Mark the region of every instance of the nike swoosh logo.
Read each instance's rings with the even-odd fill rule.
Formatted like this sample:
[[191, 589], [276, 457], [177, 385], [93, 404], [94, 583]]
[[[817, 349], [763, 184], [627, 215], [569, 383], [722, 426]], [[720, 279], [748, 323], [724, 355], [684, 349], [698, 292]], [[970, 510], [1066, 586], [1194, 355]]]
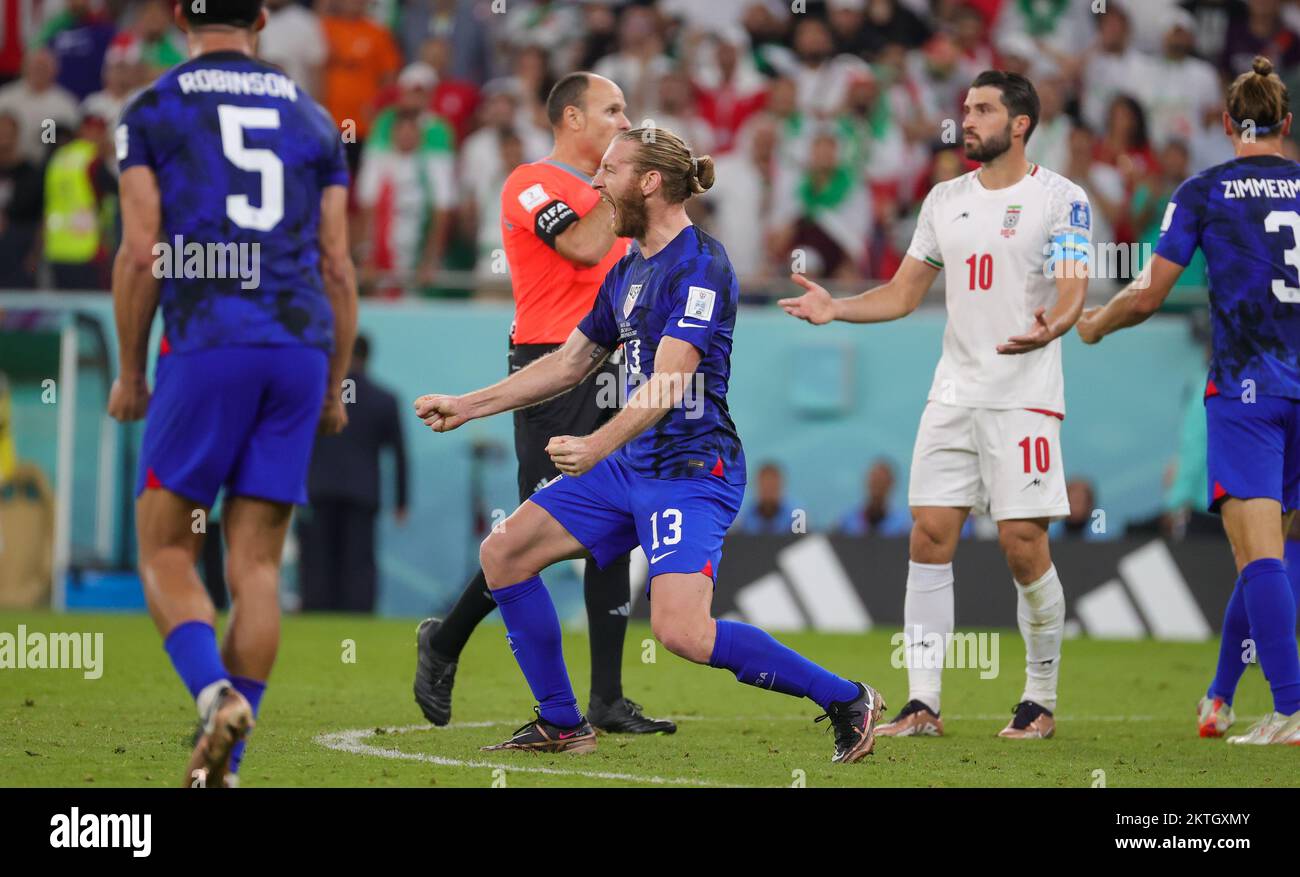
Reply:
[[682, 328], [691, 328], [700, 329], [707, 328], [707, 325], [700, 324], [688, 323], [683, 319], [679, 319], [678, 326]]
[[579, 730], [575, 730], [565, 733], [561, 733], [558, 735], [558, 739], [562, 740], [571, 738], [581, 732]]
[[674, 550], [665, 553], [661, 555], [652, 556], [650, 562], [651, 564], [656, 563], [661, 560], [677, 552]]

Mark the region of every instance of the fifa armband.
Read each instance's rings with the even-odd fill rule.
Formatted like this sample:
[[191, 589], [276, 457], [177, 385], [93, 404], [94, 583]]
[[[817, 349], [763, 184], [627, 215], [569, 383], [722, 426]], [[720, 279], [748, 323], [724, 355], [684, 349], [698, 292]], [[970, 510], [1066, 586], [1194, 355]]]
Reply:
[[534, 216], [534, 233], [550, 248], [555, 249], [558, 236], [581, 218], [567, 203], [557, 199], [552, 201], [539, 210]]

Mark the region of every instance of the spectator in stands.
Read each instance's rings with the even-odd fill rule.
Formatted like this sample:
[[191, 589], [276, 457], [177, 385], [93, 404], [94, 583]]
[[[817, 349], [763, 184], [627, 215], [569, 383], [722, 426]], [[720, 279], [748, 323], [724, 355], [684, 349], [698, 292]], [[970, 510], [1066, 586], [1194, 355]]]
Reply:
[[573, 60], [569, 69], [584, 70], [592, 70], [597, 62], [604, 57], [617, 42], [617, 30], [618, 18], [613, 5], [604, 3], [586, 3], [582, 5], [583, 23], [582, 36], [573, 44]]
[[345, 131], [344, 143], [353, 174], [369, 132], [376, 97], [396, 76], [401, 68], [401, 55], [390, 32], [366, 16], [367, 0], [335, 0], [332, 13], [325, 16], [322, 21], [328, 49], [323, 84], [323, 103]]
[[109, 167], [114, 154], [113, 139], [106, 120], [91, 113], [83, 117], [75, 139], [61, 146], [53, 153], [45, 169], [44, 255], [52, 270], [55, 289], [105, 291], [108, 287], [108, 254], [115, 217], [110, 211], [115, 206], [116, 180]]
[[549, 150], [545, 150], [539, 155], [526, 156], [522, 139], [513, 128], [506, 127], [501, 129], [484, 129], [480, 133], [489, 132], [494, 136], [490, 144], [497, 152], [487, 170], [478, 170], [465, 174], [469, 197], [462, 199], [466, 227], [475, 229], [476, 277], [495, 285], [503, 291], [510, 289], [504, 254], [504, 245], [501, 224], [501, 192], [509, 174], [522, 163], [539, 159]]
[[516, 123], [519, 127], [530, 125], [544, 131], [549, 143], [551, 132], [550, 122], [546, 112], [547, 99], [556, 79], [549, 71], [545, 53], [535, 47], [526, 47], [514, 56], [511, 77], [516, 84], [516, 91], [522, 103], [519, 117]]
[[43, 212], [43, 176], [37, 164], [24, 155], [20, 147], [19, 120], [10, 112], [0, 112], [0, 289], [27, 289], [35, 286], [35, 274], [39, 255], [38, 238]]
[[931, 31], [919, 15], [897, 0], [866, 0], [866, 32], [869, 38], [865, 48], [868, 55], [886, 44], [895, 43], [911, 49], [919, 47], [929, 38]]
[[120, 33], [114, 41], [115, 45], [127, 44], [135, 46], [140, 61], [145, 68], [142, 84], [151, 82], [168, 69], [187, 60], [184, 43], [175, 27], [172, 12], [173, 3], [168, 0], [144, 0], [134, 21], [128, 29]]
[[[1223, 102], [1223, 88], [1219, 74], [1211, 64], [1194, 56], [1195, 22], [1191, 14], [1183, 9], [1174, 9], [1167, 14], [1162, 56], [1150, 63], [1146, 79], [1141, 83], [1143, 103], [1150, 128], [1154, 148], [1158, 149], [1175, 140], [1188, 144], [1203, 133], [1209, 119], [1218, 120], [1217, 110]], [[1214, 135], [1222, 141], [1221, 125], [1214, 125]]]
[[1132, 29], [1129, 14], [1118, 3], [1110, 2], [1104, 14], [1098, 16], [1098, 40], [1084, 55], [1081, 83], [1080, 97], [1083, 121], [1095, 130], [1106, 128], [1117, 95], [1139, 93], [1151, 74], [1152, 61], [1131, 46]]
[[[480, 111], [480, 126], [466, 138], [460, 151], [461, 179], [477, 191], [487, 178], [495, 179], [513, 170], [514, 165], [502, 168], [502, 138], [507, 133], [519, 139], [524, 163], [541, 159], [550, 151], [552, 140], [548, 134], [538, 131], [529, 120], [521, 120], [519, 113], [521, 105], [515, 80], [501, 78], [484, 85], [484, 98]], [[500, 188], [492, 196], [493, 201], [500, 202]], [[490, 212], [499, 213], [499, 202], [496, 209]]]
[[1231, 20], [1245, 17], [1246, 11], [1245, 0], [1182, 0], [1181, 6], [1189, 11], [1194, 17], [1194, 32], [1196, 36], [1196, 52], [1199, 57], [1206, 59], [1218, 66], [1224, 53], [1225, 42]]
[[48, 49], [38, 48], [27, 52], [23, 64], [23, 75], [19, 80], [0, 88], [0, 111], [13, 115], [18, 121], [21, 148], [25, 157], [39, 166], [45, 162], [50, 146], [56, 142], [60, 134], [67, 137], [79, 122], [79, 110], [76, 98], [56, 82], [58, 67], [57, 58]]
[[848, 536], [859, 536], [873, 535], [885, 537], [900, 537], [910, 534], [912, 523], [910, 510], [905, 505], [899, 506], [893, 503], [893, 493], [896, 483], [895, 469], [888, 460], [878, 459], [868, 469], [864, 483], [865, 499], [863, 504], [848, 511], [840, 520], [835, 529], [838, 533]]
[[688, 143], [697, 155], [710, 154], [713, 150], [712, 130], [707, 121], [695, 113], [694, 96], [690, 79], [684, 71], [670, 70], [659, 79], [658, 91], [645, 115], [658, 127], [672, 131]]
[[[105, 57], [105, 67], [103, 76], [104, 88], [88, 96], [83, 103], [83, 110], [106, 120], [111, 128], [115, 128], [123, 108], [132, 94], [143, 82], [146, 72], [140, 59], [139, 46], [132, 44], [113, 43]], [[116, 169], [116, 159], [113, 155], [112, 164]]]
[[809, 161], [794, 183], [793, 191], [787, 190], [778, 207], [776, 219], [785, 228], [774, 237], [777, 261], [786, 262], [789, 252], [798, 249], [806, 255], [805, 271], [812, 275], [848, 280], [860, 279], [868, 241], [872, 232], [872, 210], [871, 199], [865, 186], [854, 172], [840, 161], [840, 139], [832, 129], [822, 128], [813, 137]]
[[398, 524], [406, 522], [408, 508], [408, 474], [401, 414], [396, 397], [381, 385], [371, 380], [366, 370], [371, 350], [367, 336], [358, 334], [344, 392], [348, 407], [349, 424], [340, 434], [317, 438], [308, 478], [309, 507], [296, 520], [301, 551], [299, 569], [302, 610], [373, 613], [377, 591], [376, 520], [381, 503], [380, 455], [390, 449], [395, 461], [394, 514]]
[[37, 39], [37, 43], [50, 49], [58, 59], [59, 65], [58, 82], [79, 100], [102, 88], [102, 76], [105, 54], [116, 33], [116, 29], [112, 21], [96, 12], [92, 0], [65, 0], [64, 11], [48, 19]]
[[781, 467], [776, 462], [765, 462], [759, 468], [757, 475], [756, 500], [739, 516], [737, 525], [741, 532], [754, 535], [763, 534], [786, 535], [794, 532], [796, 510], [785, 496], [784, 477]]
[[400, 295], [403, 287], [414, 286], [423, 294], [430, 294], [444, 257], [458, 195], [449, 130], [431, 140], [419, 109], [399, 108], [385, 122], [384, 143], [371, 142], [366, 149], [356, 187], [356, 201], [363, 212], [362, 233], [370, 236], [358, 244], [367, 245], [362, 275], [367, 287], [379, 282], [378, 293], [389, 297]]
[[1108, 16], [1118, 0], [1107, 0], [1104, 14], [1093, 15], [1092, 4], [1057, 0], [1053, 2], [1034, 2], [1030, 0], [1003, 0], [994, 27], [994, 39], [1000, 47], [1003, 38], [1011, 34], [1023, 35], [1042, 46], [1042, 51], [1049, 51], [1059, 57], [1074, 55], [1093, 32], [1095, 18]]
[[785, 66], [784, 73], [792, 78], [795, 84], [797, 106], [800, 111], [815, 118], [826, 118], [840, 110], [847, 86], [848, 70], [834, 55], [834, 43], [830, 29], [823, 19], [800, 16], [795, 28], [793, 45], [795, 56], [793, 62]]
[[826, 0], [827, 19], [832, 35], [835, 53], [866, 57], [874, 54], [879, 45], [879, 38], [867, 21], [866, 9], [867, 5], [866, 0]]
[[320, 20], [316, 13], [292, 0], [266, 0], [268, 21], [259, 38], [258, 53], [261, 58], [282, 68], [302, 88], [315, 98], [322, 94], [322, 72], [327, 59], [327, 50], [324, 31]]
[[449, 64], [444, 68], [436, 65], [440, 77], [448, 81], [456, 80], [479, 86], [495, 76], [498, 70], [492, 52], [490, 16], [483, 16], [476, 9], [476, 0], [408, 0], [401, 8], [399, 36], [405, 56], [409, 61], [421, 56], [423, 47], [430, 38], [439, 38], [455, 48], [455, 53], [449, 53]]
[[1065, 113], [1067, 83], [1059, 68], [1053, 66], [1046, 69], [1034, 82], [1040, 101], [1040, 118], [1031, 140], [1026, 146], [1026, 158], [1058, 173], [1063, 173], [1069, 157], [1069, 141], [1074, 125], [1073, 119]]
[[1125, 196], [1122, 203], [1123, 209], [1114, 222], [1117, 239], [1125, 242], [1135, 240], [1135, 231], [1127, 214], [1127, 205], [1138, 182], [1155, 171], [1156, 163], [1150, 144], [1145, 114], [1137, 100], [1128, 94], [1121, 93], [1114, 96], [1107, 115], [1107, 126], [1097, 146], [1097, 159], [1118, 169], [1124, 183]]
[[[437, 79], [430, 96], [430, 108], [453, 127], [458, 145], [470, 132], [480, 99], [480, 91], [477, 82], [458, 76], [452, 60], [459, 56], [459, 44], [454, 45], [445, 35], [425, 40], [420, 46], [419, 60], [433, 69]], [[542, 136], [549, 137], [549, 124]]]
[[1093, 515], [1096, 508], [1096, 492], [1091, 480], [1075, 476], [1067, 482], [1067, 497], [1069, 505], [1069, 512], [1067, 517], [1052, 524], [1050, 529], [1052, 538], [1060, 540], [1096, 541], [1106, 539], [1109, 535], [1106, 529], [1098, 530], [1105, 517]]
[[1222, 53], [1219, 59], [1219, 67], [1231, 78], [1250, 70], [1254, 56], [1261, 55], [1269, 58], [1280, 71], [1287, 71], [1300, 64], [1300, 36], [1285, 25], [1281, 15], [1281, 0], [1247, 0], [1247, 14], [1230, 16]]
[[762, 283], [772, 275], [767, 257], [768, 237], [771, 232], [770, 218], [773, 214], [777, 170], [776, 166], [777, 124], [771, 116], [761, 115], [746, 126], [737, 149], [715, 159], [715, 182], [706, 199], [713, 209], [710, 229], [727, 251], [733, 269], [741, 280], [743, 296], [750, 284]]
[[626, 113], [630, 119], [641, 119], [654, 103], [660, 78], [668, 73], [672, 63], [666, 55], [663, 39], [659, 30], [657, 13], [651, 7], [631, 6], [623, 11], [619, 24], [618, 50], [599, 60], [592, 71], [618, 84], [624, 93], [628, 107]]
[[707, 39], [702, 33], [692, 42], [687, 67], [695, 93], [695, 111], [711, 127], [712, 153], [716, 158], [733, 149], [740, 131], [747, 120], [764, 106], [768, 84], [759, 71], [749, 50], [749, 38], [743, 28], [733, 26], [722, 29]]

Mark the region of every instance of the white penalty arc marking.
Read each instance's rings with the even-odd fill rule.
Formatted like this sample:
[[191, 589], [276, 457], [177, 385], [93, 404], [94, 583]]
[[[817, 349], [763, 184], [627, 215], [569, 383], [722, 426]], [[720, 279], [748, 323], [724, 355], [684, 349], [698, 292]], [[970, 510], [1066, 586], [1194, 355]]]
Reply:
[[317, 735], [312, 741], [330, 750], [396, 760], [418, 761], [442, 766], [478, 769], [500, 769], [504, 771], [664, 785], [738, 788], [742, 786], [689, 778], [635, 775], [616, 772], [577, 770], [494, 762], [458, 759], [423, 753], [414, 753], [372, 745], [365, 741], [379, 733], [396, 735], [422, 731], [488, 727], [510, 724], [506, 722], [465, 722], [438, 728], [425, 724], [377, 729], [373, 728], [347, 730]]

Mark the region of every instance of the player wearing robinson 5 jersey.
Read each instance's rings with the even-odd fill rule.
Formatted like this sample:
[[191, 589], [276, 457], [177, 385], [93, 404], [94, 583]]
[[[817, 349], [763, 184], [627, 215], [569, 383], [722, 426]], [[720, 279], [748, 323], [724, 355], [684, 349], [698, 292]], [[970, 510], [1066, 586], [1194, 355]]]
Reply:
[[788, 313], [818, 325], [838, 319], [862, 324], [900, 319], [916, 308], [938, 272], [946, 267], [947, 324], [942, 352], [918, 431], [911, 468], [909, 498], [914, 518], [904, 612], [910, 695], [898, 717], [878, 730], [882, 735], [941, 735], [940, 692], [942, 658], [954, 621], [952, 562], [960, 532], [970, 510], [987, 508], [998, 525], [1000, 542], [1017, 586], [1019, 624], [1027, 649], [1027, 684], [1011, 721], [999, 736], [1024, 739], [1052, 736], [1065, 605], [1061, 584], [1049, 555], [1048, 522], [1069, 512], [1058, 433], [1065, 414], [1059, 338], [1076, 323], [1086, 294], [1090, 209], [1085, 193], [1070, 181], [1026, 160], [1023, 149], [1039, 118], [1039, 100], [1029, 80], [1013, 73], [984, 71], [967, 92], [963, 125], [966, 157], [982, 162], [980, 169], [935, 187], [924, 200], [916, 233], [901, 267], [889, 284], [853, 297], [834, 301], [823, 287], [796, 275], [806, 294], [780, 302]]
[[[554, 435], [546, 449], [562, 474], [529, 498], [482, 543], [481, 564], [508, 631], [508, 642], [539, 705], [538, 716], [494, 749], [581, 753], [596, 748], [595, 732], [579, 711], [565, 667], [556, 610], [537, 572], [558, 560], [589, 555], [602, 567], [641, 544], [648, 559], [652, 630], [667, 649], [690, 661], [730, 670], [743, 683], [811, 699], [823, 707], [836, 733], [834, 762], [853, 763], [871, 752], [882, 701], [872, 688], [825, 671], [750, 624], [711, 618], [710, 606], [724, 535], [740, 508], [746, 477], [743, 450], [726, 402], [739, 288], [722, 245], [690, 223], [684, 202], [713, 185], [713, 160], [695, 156], [679, 138], [664, 129], [646, 128], [618, 134], [603, 157], [593, 185], [614, 208], [615, 234], [635, 239], [637, 247], [608, 272], [591, 310], [559, 350], [541, 357], [494, 386], [461, 396], [429, 395], [416, 400], [417, 413], [436, 431], [448, 431], [476, 418], [527, 406], [572, 390], [621, 343], [638, 387], [622, 411], [588, 436]], [[692, 390], [702, 405], [684, 404]]]
[[1223, 126], [1237, 157], [1185, 181], [1170, 200], [1154, 257], [1140, 281], [1124, 289], [1104, 307], [1091, 309], [1079, 323], [1079, 335], [1090, 344], [1117, 330], [1140, 323], [1158, 309], [1199, 246], [1208, 269], [1213, 330], [1213, 355], [1205, 393], [1209, 508], [1221, 512], [1239, 574], [1225, 613], [1217, 673], [1197, 711], [1200, 736], [1220, 737], [1232, 723], [1232, 699], [1244, 670], [1243, 641], [1252, 639], [1274, 698], [1274, 709], [1243, 735], [1228, 738], [1231, 743], [1300, 745], [1300, 661], [1296, 638], [1296, 601], [1283, 563], [1284, 539], [1300, 500], [1300, 191], [1300, 164], [1283, 157], [1282, 143], [1292, 129], [1287, 90], [1267, 59], [1258, 57], [1251, 71], [1238, 77], [1228, 91]]

